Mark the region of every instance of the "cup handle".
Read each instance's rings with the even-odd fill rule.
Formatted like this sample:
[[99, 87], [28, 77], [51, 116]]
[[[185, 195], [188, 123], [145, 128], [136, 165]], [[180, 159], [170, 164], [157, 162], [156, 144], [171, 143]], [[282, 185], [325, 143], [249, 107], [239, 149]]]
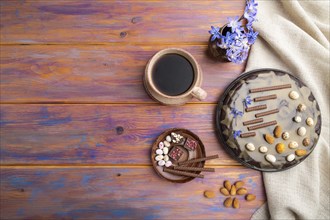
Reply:
[[192, 91], [192, 95], [196, 98], [201, 101], [205, 99], [207, 96], [207, 92], [203, 90], [203, 89], [199, 87], [195, 87]]

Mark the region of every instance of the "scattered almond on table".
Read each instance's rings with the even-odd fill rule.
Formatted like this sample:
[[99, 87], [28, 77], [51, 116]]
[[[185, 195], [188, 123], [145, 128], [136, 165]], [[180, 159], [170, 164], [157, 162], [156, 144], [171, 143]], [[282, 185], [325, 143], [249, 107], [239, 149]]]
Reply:
[[235, 185], [232, 185], [230, 192], [230, 195], [235, 196], [236, 194], [236, 189]]
[[214, 198], [215, 197], [215, 193], [212, 191], [206, 190], [208, 191], [204, 191], [204, 196], [207, 198]]
[[222, 187], [220, 189], [220, 193], [221, 193], [226, 196], [229, 196], [229, 192], [226, 188]]
[[236, 198], [234, 198], [233, 203], [233, 208], [237, 209], [238, 207], [239, 209], [239, 200]]
[[230, 191], [231, 189], [231, 184], [227, 179], [225, 182], [224, 180], [224, 185], [227, 190]]
[[245, 199], [248, 201], [252, 201], [256, 199], [256, 196], [252, 194], [247, 194], [249, 195], [246, 195]]
[[243, 195], [247, 194], [247, 190], [244, 188], [239, 188], [237, 191], [237, 195]]
[[236, 182], [235, 183], [235, 187], [238, 189], [242, 187], [243, 185], [244, 187], [244, 182], [242, 181], [238, 181]]
[[226, 198], [224, 202], [224, 206], [228, 208], [232, 206], [233, 200], [231, 197], [227, 197], [229, 198]]
[[[231, 184], [229, 180], [225, 180], [223, 184], [223, 187], [220, 187], [219, 192], [226, 197], [223, 203], [224, 207], [229, 208], [231, 207], [235, 209], [239, 209], [240, 207], [240, 203], [239, 198], [234, 196], [244, 196], [245, 194], [245, 200], [248, 201], [252, 201], [256, 199], [256, 195], [248, 193], [248, 190], [244, 187], [242, 187], [246, 184], [242, 181], [237, 181], [233, 184]], [[209, 198], [214, 198], [216, 196], [214, 191], [209, 190], [205, 190], [207, 191], [204, 191], [204, 197]]]

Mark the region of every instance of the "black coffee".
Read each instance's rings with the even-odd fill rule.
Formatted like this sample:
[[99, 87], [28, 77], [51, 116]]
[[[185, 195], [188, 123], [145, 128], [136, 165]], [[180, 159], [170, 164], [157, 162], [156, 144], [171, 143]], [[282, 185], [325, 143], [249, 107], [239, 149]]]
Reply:
[[152, 79], [157, 89], [162, 93], [166, 95], [172, 96], [176, 96], [182, 94], [188, 90], [191, 86], [194, 80], [194, 72], [193, 67], [189, 61], [184, 57], [180, 55], [176, 54], [166, 54], [159, 59], [156, 63], [153, 68], [152, 75]]

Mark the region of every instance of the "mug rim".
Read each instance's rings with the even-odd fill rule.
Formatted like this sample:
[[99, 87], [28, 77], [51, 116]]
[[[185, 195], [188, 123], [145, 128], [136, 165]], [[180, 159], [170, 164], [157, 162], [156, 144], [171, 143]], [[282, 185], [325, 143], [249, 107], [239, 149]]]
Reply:
[[[200, 87], [197, 85], [200, 80], [201, 76], [201, 71], [197, 62], [193, 56], [187, 51], [179, 48], [167, 48], [162, 50], [161, 50], [154, 54], [150, 60], [148, 62], [145, 70], [146, 80], [146, 81], [154, 92], [155, 92], [166, 98], [173, 99], [177, 99], [186, 97], [190, 95], [195, 87]], [[193, 68], [194, 72], [194, 79], [192, 84], [189, 88], [188, 90], [181, 94], [180, 95], [174, 96], [167, 95], [158, 90], [154, 84], [152, 78], [152, 70], [154, 66], [161, 57], [167, 54], [175, 54], [180, 55], [187, 59], [189, 61]]]

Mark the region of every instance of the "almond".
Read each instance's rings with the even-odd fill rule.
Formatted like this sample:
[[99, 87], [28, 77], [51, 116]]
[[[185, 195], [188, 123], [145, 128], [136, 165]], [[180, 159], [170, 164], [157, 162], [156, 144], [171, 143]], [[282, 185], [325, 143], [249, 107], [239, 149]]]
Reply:
[[256, 199], [256, 196], [253, 194], [250, 194], [246, 195], [245, 199], [248, 201], [252, 201]]
[[231, 197], [228, 197], [224, 202], [224, 206], [228, 208], [232, 206], [232, 203], [233, 201]]
[[229, 192], [231, 188], [231, 183], [227, 180], [225, 181], [224, 182], [224, 186]]
[[247, 189], [243, 188], [239, 188], [237, 191], [238, 196], [239, 195], [243, 195], [247, 194]]
[[229, 192], [226, 188], [222, 187], [221, 186], [220, 191], [221, 193], [226, 196], [229, 196]]
[[267, 143], [272, 144], [274, 143], [274, 137], [269, 134], [265, 134], [264, 137]]
[[235, 194], [236, 196], [236, 189], [235, 185], [232, 185], [230, 192], [230, 195], [234, 196]]
[[244, 182], [242, 181], [238, 181], [234, 183], [236, 184], [235, 185], [236, 189], [237, 189], [241, 188], [244, 184]]
[[307, 151], [302, 149], [298, 149], [300, 150], [296, 150], [295, 153], [297, 156], [303, 156], [307, 154]]
[[233, 208], [237, 209], [238, 207], [239, 209], [239, 200], [236, 198], [234, 198], [233, 203]]
[[276, 149], [277, 153], [281, 154], [282, 153], [285, 151], [285, 145], [283, 143], [279, 143], [276, 145]]
[[279, 125], [275, 127], [274, 132], [274, 137], [277, 138], [281, 137], [282, 131], [281, 125], [280, 127]]
[[204, 194], [205, 197], [208, 198], [214, 198], [215, 197], [215, 193], [212, 191], [205, 191]]

